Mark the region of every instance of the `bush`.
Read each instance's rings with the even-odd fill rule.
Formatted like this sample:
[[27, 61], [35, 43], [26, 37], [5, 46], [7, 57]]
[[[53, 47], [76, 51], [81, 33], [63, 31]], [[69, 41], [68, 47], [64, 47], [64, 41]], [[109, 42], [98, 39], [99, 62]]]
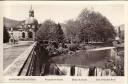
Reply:
[[57, 50], [59, 54], [63, 54], [68, 53], [69, 50], [61, 47], [60, 46]]
[[79, 49], [82, 50], [86, 50], [85, 44], [80, 44], [80, 45]]
[[70, 51], [74, 51], [79, 50], [79, 45], [77, 44], [70, 44], [68, 47]]
[[[115, 72], [117, 76], [124, 76], [124, 57], [123, 57], [123, 52], [120, 55], [115, 55], [115, 56], [108, 58], [108, 60], [112, 60], [112, 62], [109, 62], [105, 64], [108, 66], [107, 68], [109, 68]], [[117, 53], [117, 52], [116, 52]], [[120, 56], [121, 55], [121, 56]]]
[[57, 48], [58, 48], [59, 43], [58, 43], [54, 41], [52, 42], [51, 42], [54, 47]]

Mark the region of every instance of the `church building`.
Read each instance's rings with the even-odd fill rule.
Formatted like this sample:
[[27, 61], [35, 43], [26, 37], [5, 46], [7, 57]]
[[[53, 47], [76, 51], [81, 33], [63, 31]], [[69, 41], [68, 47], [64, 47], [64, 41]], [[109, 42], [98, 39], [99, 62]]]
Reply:
[[22, 38], [26, 38], [34, 40], [36, 39], [36, 32], [38, 28], [38, 22], [34, 17], [34, 11], [31, 6], [31, 9], [29, 11], [29, 17], [26, 19], [22, 29], [23, 29], [22, 34]]
[[32, 9], [32, 5], [31, 7], [28, 14], [29, 14], [29, 17], [27, 19], [20, 22], [18, 23], [20, 24], [16, 24], [16, 28], [12, 27], [13, 26], [8, 26], [8, 28], [6, 28], [8, 31], [10, 35], [10, 40], [13, 40], [11, 41], [16, 40], [22, 40], [35, 41], [36, 39], [36, 32], [38, 29], [38, 20], [34, 18], [34, 10]]

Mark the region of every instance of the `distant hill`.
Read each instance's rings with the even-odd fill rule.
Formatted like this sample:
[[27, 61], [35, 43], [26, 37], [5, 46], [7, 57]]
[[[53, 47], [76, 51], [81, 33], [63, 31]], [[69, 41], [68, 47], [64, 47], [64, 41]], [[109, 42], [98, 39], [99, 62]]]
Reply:
[[19, 21], [11, 19], [4, 17], [3, 18], [3, 25], [7, 28], [12, 28], [10, 27], [15, 28], [19, 27], [17, 26], [23, 23], [25, 21]]

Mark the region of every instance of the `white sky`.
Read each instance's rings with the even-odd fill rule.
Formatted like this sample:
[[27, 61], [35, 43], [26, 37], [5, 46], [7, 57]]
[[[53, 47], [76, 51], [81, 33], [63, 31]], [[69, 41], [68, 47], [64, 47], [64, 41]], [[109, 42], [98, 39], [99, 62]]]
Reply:
[[[64, 3], [58, 4], [50, 4], [46, 3], [48, 4], [32, 4], [32, 6], [35, 12], [35, 17], [40, 23], [47, 19], [51, 19], [55, 21], [55, 22], [59, 22], [61, 23], [66, 21], [70, 19], [75, 19], [80, 13], [82, 9], [87, 8], [93, 7], [95, 11], [99, 11], [102, 15], [106, 16], [114, 26], [116, 26], [124, 23], [124, 5], [122, 4], [97, 4], [93, 5], [95, 4], [90, 5], [86, 4], [62, 4]], [[5, 17], [17, 20], [24, 20], [24, 19], [28, 18], [28, 12], [31, 6], [31, 4], [5, 4], [3, 10], [4, 8], [4, 17]]]

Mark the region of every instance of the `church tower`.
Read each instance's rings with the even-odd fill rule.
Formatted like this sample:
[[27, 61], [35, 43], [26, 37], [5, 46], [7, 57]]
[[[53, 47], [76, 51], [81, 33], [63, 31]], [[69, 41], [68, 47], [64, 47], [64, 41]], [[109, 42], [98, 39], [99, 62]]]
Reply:
[[27, 38], [29, 39], [33, 39], [34, 42], [36, 38], [36, 32], [38, 28], [38, 23], [37, 19], [34, 18], [34, 10], [32, 9], [32, 5], [29, 11], [29, 16], [25, 21], [26, 29], [25, 27], [27, 34]]
[[32, 5], [31, 8], [29, 11], [29, 17], [34, 17], [34, 10], [32, 9]]

